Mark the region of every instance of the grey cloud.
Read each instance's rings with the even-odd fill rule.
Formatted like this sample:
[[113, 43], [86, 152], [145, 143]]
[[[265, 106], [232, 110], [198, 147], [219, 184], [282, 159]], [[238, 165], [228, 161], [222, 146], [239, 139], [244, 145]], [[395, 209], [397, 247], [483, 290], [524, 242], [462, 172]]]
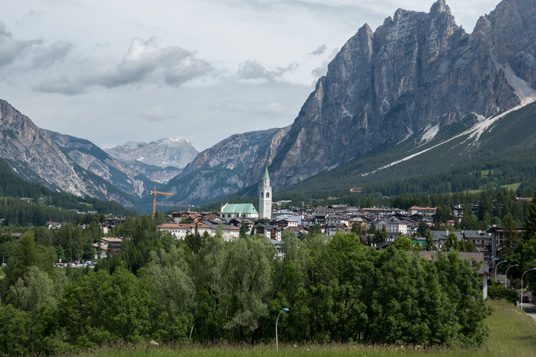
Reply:
[[63, 41], [59, 41], [52, 44], [44, 48], [35, 51], [33, 59], [33, 64], [34, 66], [47, 68], [57, 62], [63, 61], [67, 57], [74, 45], [72, 43]]
[[326, 51], [327, 47], [325, 44], [323, 44], [313, 51], [310, 54], [314, 56], [318, 56], [323, 54]]
[[240, 65], [237, 71], [237, 76], [242, 79], [249, 80], [255, 80], [274, 81], [279, 78], [280, 78], [286, 73], [292, 71], [297, 67], [297, 63], [293, 63], [286, 67], [279, 67], [274, 70], [268, 70], [262, 65], [252, 60], [248, 60]]
[[40, 40], [25, 41], [21, 41], [13, 38], [12, 34], [8, 31], [3, 23], [0, 23], [0, 67], [8, 65], [14, 62], [18, 58], [22, 58], [26, 56], [32, 46], [42, 43]]
[[320, 67], [318, 67], [312, 71], [312, 74], [317, 78], [319, 78], [323, 76], [327, 73], [328, 65], [335, 57], [339, 51], [338, 49], [334, 49], [329, 57], [324, 61]]
[[212, 70], [212, 66], [207, 62], [199, 59], [188, 58], [169, 68], [165, 71], [164, 75], [165, 81], [168, 85], [173, 86], [178, 86], [188, 81], [201, 76]]
[[70, 95], [75, 95], [83, 93], [86, 89], [86, 85], [82, 81], [78, 80], [72, 80], [65, 76], [58, 76], [50, 79], [44, 82], [42, 82], [33, 87], [34, 89], [40, 92], [51, 93], [56, 93]]
[[84, 70], [79, 75], [69, 78], [65, 78], [62, 84], [43, 83], [38, 86], [38, 90], [68, 94], [76, 94], [91, 86], [101, 86], [109, 88], [137, 84], [141, 85], [149, 83], [164, 84], [175, 87], [193, 79], [204, 75], [213, 69], [208, 62], [197, 58], [196, 54], [177, 46], [164, 48], [160, 48], [154, 39], [144, 40], [140, 38], [134, 38], [127, 52], [119, 63], [113, 64], [86, 63]]

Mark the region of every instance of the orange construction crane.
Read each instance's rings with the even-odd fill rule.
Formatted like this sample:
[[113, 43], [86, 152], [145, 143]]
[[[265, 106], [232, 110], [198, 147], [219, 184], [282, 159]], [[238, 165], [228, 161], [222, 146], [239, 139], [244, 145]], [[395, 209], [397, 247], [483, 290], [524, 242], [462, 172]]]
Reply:
[[156, 210], [156, 195], [158, 194], [171, 196], [175, 195], [172, 193], [168, 193], [156, 191], [156, 186], [154, 186], [154, 190], [149, 192], [153, 195], [153, 217], [155, 216]]

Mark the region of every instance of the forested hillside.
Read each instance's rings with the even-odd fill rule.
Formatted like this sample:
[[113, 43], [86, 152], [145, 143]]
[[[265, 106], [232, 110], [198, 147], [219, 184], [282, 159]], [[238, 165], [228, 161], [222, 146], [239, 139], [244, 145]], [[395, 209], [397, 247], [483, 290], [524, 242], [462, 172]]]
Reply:
[[7, 163], [0, 159], [0, 219], [4, 225], [41, 225], [50, 220], [61, 222], [78, 222], [80, 218], [76, 211], [82, 212], [95, 211], [99, 213], [123, 215], [132, 212], [113, 201], [102, 201], [88, 196], [84, 197], [78, 197], [65, 193], [53, 191], [41, 185], [25, 181], [14, 174]]

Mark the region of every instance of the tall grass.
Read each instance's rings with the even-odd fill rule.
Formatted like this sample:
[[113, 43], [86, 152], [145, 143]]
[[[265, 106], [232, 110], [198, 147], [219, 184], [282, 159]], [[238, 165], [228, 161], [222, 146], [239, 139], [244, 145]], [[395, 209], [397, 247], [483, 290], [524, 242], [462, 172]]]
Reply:
[[434, 347], [425, 349], [418, 346], [367, 346], [351, 344], [307, 345], [288, 344], [280, 345], [279, 351], [275, 351], [275, 345], [252, 346], [248, 345], [220, 345], [211, 347], [192, 345], [182, 345], [174, 347], [159, 347], [142, 345], [132, 346], [111, 346], [80, 354], [80, 356], [153, 356], [160, 357], [183, 356], [216, 357], [246, 356], [277, 357], [291, 357], [306, 356], [323, 357], [333, 356], [337, 357], [354, 356], [466, 356], [536, 356], [536, 321], [508, 302], [491, 300], [487, 303], [493, 308], [493, 313], [486, 321], [489, 331], [489, 338], [483, 347], [477, 349], [447, 348]]

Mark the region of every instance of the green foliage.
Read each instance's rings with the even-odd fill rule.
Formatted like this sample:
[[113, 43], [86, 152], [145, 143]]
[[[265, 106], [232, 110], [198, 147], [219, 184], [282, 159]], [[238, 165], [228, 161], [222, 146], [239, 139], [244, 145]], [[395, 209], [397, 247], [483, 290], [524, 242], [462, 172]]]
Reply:
[[519, 295], [517, 291], [513, 290], [509, 290], [503, 286], [500, 282], [492, 281], [488, 285], [488, 292], [489, 298], [500, 298], [515, 304], [519, 299]]
[[458, 237], [453, 233], [449, 233], [449, 234], [447, 237], [445, 245], [445, 249], [448, 251], [453, 250], [458, 250], [459, 248], [459, 244]]
[[162, 343], [193, 341], [205, 343], [221, 341], [259, 343], [274, 340], [275, 319], [284, 306], [291, 310], [279, 317], [280, 342], [349, 342], [430, 346], [439, 345], [481, 345], [487, 333], [482, 322], [488, 313], [479, 290], [480, 281], [476, 272], [456, 255], [440, 256], [433, 263], [421, 258], [409, 237], [400, 237], [395, 246], [383, 251], [364, 246], [356, 234], [339, 232], [331, 239], [317, 231], [299, 240], [291, 230], [283, 233], [280, 255], [266, 236], [250, 235], [229, 241], [223, 240], [221, 228], [216, 235], [204, 237], [197, 250], [185, 241], [168, 241], [169, 236], [155, 232], [156, 221], [150, 217], [131, 217], [115, 229], [125, 238], [120, 252], [100, 262], [94, 270], [87, 269], [75, 274], [56, 270], [41, 262], [48, 249], [34, 242], [35, 235], [42, 242], [61, 245], [65, 255], [82, 253], [85, 232], [68, 225], [62, 231], [47, 233], [37, 229], [27, 233], [17, 242], [4, 280], [9, 282], [5, 295], [11, 304], [2, 307], [3, 323], [11, 329], [0, 327], [0, 339], [14, 331], [18, 334], [8, 343], [0, 341], [1, 354], [7, 347], [20, 354], [57, 354], [69, 348], [88, 348], [113, 343], [145, 343], [152, 339]]
[[398, 236], [395, 242], [395, 248], [400, 249], [398, 250], [410, 251], [414, 250], [413, 242], [411, 238], [412, 237], [404, 236]]

